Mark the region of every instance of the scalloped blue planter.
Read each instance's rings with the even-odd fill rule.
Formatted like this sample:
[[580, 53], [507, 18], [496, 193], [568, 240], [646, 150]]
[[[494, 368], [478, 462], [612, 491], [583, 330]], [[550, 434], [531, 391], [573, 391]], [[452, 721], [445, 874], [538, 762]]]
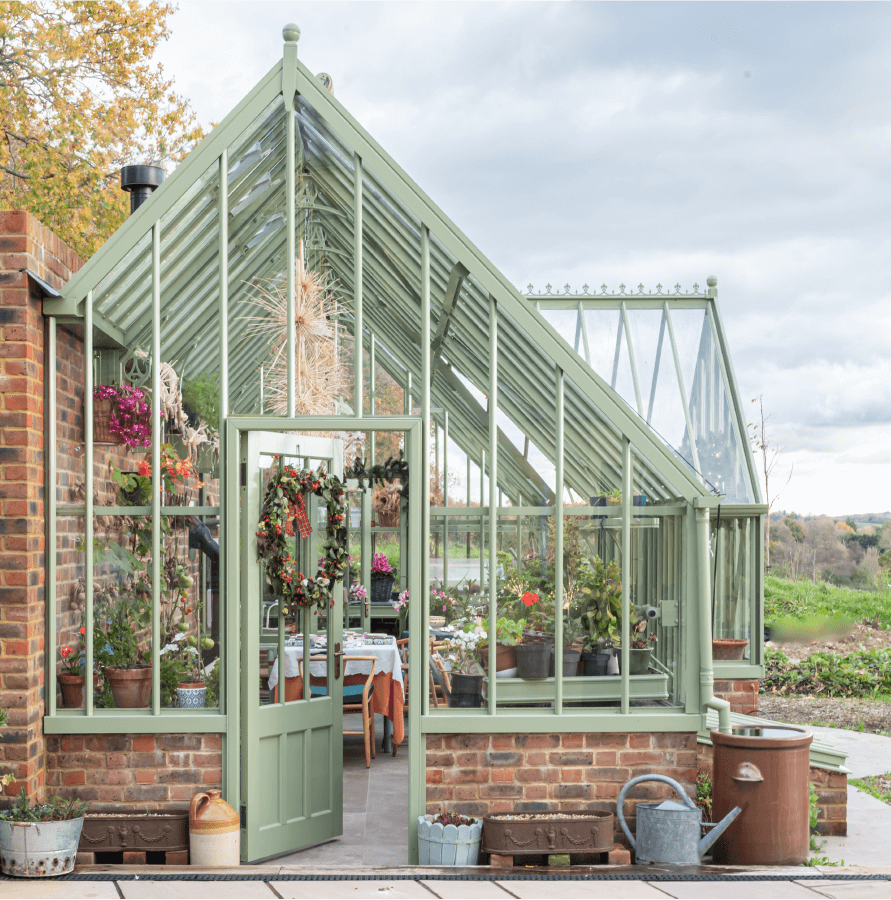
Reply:
[[473, 818], [471, 825], [462, 826], [434, 824], [432, 815], [418, 816], [418, 844], [420, 865], [477, 865], [482, 832], [482, 819]]

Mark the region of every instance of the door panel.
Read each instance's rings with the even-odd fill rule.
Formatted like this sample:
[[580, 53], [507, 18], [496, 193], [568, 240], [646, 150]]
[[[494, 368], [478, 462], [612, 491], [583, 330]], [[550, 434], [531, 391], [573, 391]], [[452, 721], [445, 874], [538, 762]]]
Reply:
[[[343, 448], [339, 440], [281, 433], [247, 432], [240, 449], [245, 476], [240, 499], [242, 560], [241, 573], [242, 646], [242, 800], [246, 815], [242, 852], [244, 861], [256, 861], [323, 841], [342, 834], [342, 679], [334, 679], [334, 646], [342, 641], [342, 590], [335, 591], [335, 606], [325, 618], [324, 628], [319, 629], [319, 617], [310, 611], [291, 609], [269, 596], [261, 562], [257, 558], [256, 531], [269, 468], [287, 464], [318, 469], [323, 462], [327, 470], [343, 477]], [[327, 636], [327, 648], [312, 655], [327, 655], [324, 696], [311, 697], [306, 689], [301, 699], [290, 699], [285, 689], [285, 674], [298, 674], [297, 657], [308, 661], [310, 634], [321, 632]], [[294, 550], [304, 570], [314, 573], [318, 566], [318, 548], [325, 535], [324, 505], [313, 495], [307, 495], [307, 512], [314, 532], [307, 540], [294, 539]], [[285, 645], [291, 621], [296, 631], [304, 636], [293, 648]], [[274, 663], [278, 663], [276, 691], [265, 686]]]

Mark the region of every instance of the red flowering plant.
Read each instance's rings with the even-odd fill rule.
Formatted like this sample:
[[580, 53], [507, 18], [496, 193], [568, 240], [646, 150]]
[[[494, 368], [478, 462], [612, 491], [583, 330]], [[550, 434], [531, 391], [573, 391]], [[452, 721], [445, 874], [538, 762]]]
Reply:
[[151, 429], [152, 415], [149, 394], [145, 390], [127, 385], [99, 385], [94, 389], [93, 396], [94, 401], [111, 400], [112, 404], [108, 427], [109, 433], [131, 448], [151, 446]]
[[[265, 576], [286, 616], [291, 605], [300, 608], [316, 607], [320, 612], [334, 606], [334, 587], [341, 580], [348, 561], [345, 486], [337, 476], [321, 470], [298, 469], [284, 464], [268, 483], [262, 504], [258, 531], [256, 532], [258, 557], [265, 562]], [[313, 530], [306, 510], [306, 496], [311, 493], [326, 502], [328, 514], [325, 539], [321, 544], [321, 556], [317, 572], [313, 576], [300, 571], [296, 551], [296, 538], [307, 539]]]

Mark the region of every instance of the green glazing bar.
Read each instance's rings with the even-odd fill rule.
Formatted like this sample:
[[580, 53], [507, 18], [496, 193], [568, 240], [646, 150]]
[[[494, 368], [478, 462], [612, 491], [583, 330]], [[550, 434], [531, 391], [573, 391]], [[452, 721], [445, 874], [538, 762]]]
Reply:
[[[517, 511], [516, 518], [516, 566], [518, 571], [522, 571], [522, 515]], [[523, 507], [523, 497], [522, 494], [518, 496], [518, 507]]]
[[161, 490], [162, 478], [160, 446], [161, 442], [161, 381], [160, 377], [161, 359], [161, 282], [160, 261], [161, 225], [159, 220], [153, 224], [152, 235], [152, 418], [152, 470], [151, 493], [152, 519], [152, 613], [152, 708], [154, 716], [160, 714], [160, 651], [161, 621], [160, 617], [162, 532], [161, 527]]
[[[237, 577], [231, 581], [228, 563], [231, 552], [233, 565], [237, 568], [238, 527], [232, 529], [236, 550], [229, 546], [227, 518], [227, 495], [233, 476], [228, 470], [229, 443], [226, 437], [225, 424], [229, 411], [228, 281], [229, 207], [228, 149], [223, 147], [219, 159], [218, 282], [219, 361], [219, 413], [220, 431], [219, 454], [219, 546], [222, 550], [222, 558], [218, 564], [219, 595], [221, 599], [220, 645], [221, 649], [219, 710], [227, 715], [227, 726], [232, 728], [233, 737], [223, 736], [222, 759], [224, 797], [232, 806], [240, 803], [240, 752], [239, 731], [240, 727], [239, 678], [239, 590], [227, 591], [228, 583], [237, 584]], [[233, 455], [233, 472], [238, 456], [236, 451]]]
[[563, 594], [564, 522], [563, 518], [564, 496], [564, 374], [562, 368], [556, 367], [556, 452], [555, 497], [555, 639], [554, 647], [555, 685], [554, 712], [559, 716], [563, 711], [563, 670], [562, 666], [563, 654]]
[[[448, 476], [449, 472], [448, 465], [449, 419], [449, 412], [444, 411], [443, 440], [443, 501], [445, 508], [449, 505], [448, 488]], [[449, 519], [445, 516], [442, 520], [443, 526], [443, 589], [447, 591], [448, 581], [449, 539]]]
[[[47, 510], [45, 540], [46, 582], [46, 679], [47, 688], [46, 703], [48, 716], [56, 714], [56, 666], [55, 657], [57, 642], [57, 528], [56, 514], [57, 498], [56, 436], [57, 432], [57, 377], [56, 370], [57, 348], [57, 329], [55, 317], [48, 317], [47, 328], [47, 352], [45, 366], [46, 395], [45, 399], [46, 421], [44, 449], [46, 464], [45, 494]], [[85, 673], [92, 670], [84, 666]]]
[[480, 590], [485, 582], [485, 484], [486, 458], [486, 450], [481, 450], [480, 475], [480, 510], [479, 533], [480, 548], [479, 567], [479, 580]]
[[[94, 704], [92, 671], [94, 664], [94, 605], [93, 601], [94, 565], [93, 541], [94, 536], [93, 501], [94, 490], [93, 465], [94, 450], [93, 437], [94, 348], [93, 343], [93, 292], [91, 289], [86, 296], [84, 327], [85, 391], [84, 396], [84, 433], [85, 439], [84, 460], [85, 514], [85, 541], [84, 564], [85, 598], [84, 612], [85, 624], [84, 700], [86, 716], [92, 716]], [[50, 649], [55, 659], [55, 646]], [[55, 554], [56, 548], [48, 548]], [[55, 495], [55, 484], [51, 487]]]
[[293, 111], [287, 111], [286, 118], [287, 166], [286, 173], [286, 185], [287, 275], [287, 292], [286, 296], [287, 312], [287, 340], [286, 344], [287, 362], [287, 404], [288, 416], [294, 417], [296, 412], [295, 380], [296, 374], [295, 322], [296, 316], [296, 258], [295, 235], [296, 222], [295, 209], [295, 115]]
[[363, 358], [363, 249], [362, 241], [363, 233], [363, 189], [362, 160], [357, 152], [354, 156], [354, 220], [353, 224], [354, 232], [354, 360], [354, 414], [361, 417], [364, 411]]
[[412, 376], [410, 370], [406, 374], [406, 382], [404, 388], [404, 415], [411, 415], [412, 409], [411, 410], [412, 402]]
[[[468, 449], [466, 457], [466, 508], [471, 509], [471, 474], [472, 476], [470, 454]], [[465, 548], [466, 558], [470, 559], [471, 540], [471, 536], [468, 528], [465, 532]]]
[[[370, 335], [369, 358], [369, 411], [372, 418], [376, 415], [376, 358], [375, 337], [373, 333]], [[370, 436], [370, 466], [374, 466], [376, 459], [376, 433], [373, 429]]]
[[686, 392], [680, 362], [669, 306], [667, 300], [663, 305], [663, 313], [667, 326], [681, 401], [682, 408], [684, 412], [685, 422], [693, 465], [697, 472], [701, 472], [695, 437], [695, 433], [690, 415], [690, 402]]
[[360, 493], [362, 510], [361, 521], [361, 582], [366, 592], [366, 597], [361, 606], [361, 620], [363, 632], [367, 632], [369, 628], [369, 608], [371, 593], [371, 572], [372, 552], [371, 529], [371, 486], [367, 485]]
[[[497, 680], [496, 673], [496, 630], [497, 612], [495, 551], [497, 539], [497, 422], [498, 324], [497, 305], [494, 296], [489, 294], [489, 387], [488, 410], [489, 452], [489, 482], [488, 505], [489, 527], [488, 598], [488, 668], [490, 675], [488, 682], [488, 707], [490, 715], [495, 715], [497, 710], [496, 685]], [[482, 536], [481, 536], [481, 561], [483, 557]], [[481, 563], [481, 590], [483, 584]]]
[[[409, 652], [409, 682], [418, 687], [409, 706], [408, 752], [410, 756], [408, 794], [408, 862], [415, 865], [418, 859], [416, 818], [426, 812], [426, 741], [421, 732], [421, 717], [429, 711], [427, 642], [429, 621], [425, 615], [422, 604], [409, 602], [408, 610], [409, 632], [420, 643]], [[426, 540], [420, 540], [410, 548], [411, 561], [401, 567], [410, 571], [409, 588], [411, 598], [426, 594], [422, 580], [421, 551], [425, 548]], [[422, 471], [424, 460], [421, 454], [421, 447], [426, 445], [416, 422], [406, 432], [405, 438], [408, 448], [409, 471]], [[422, 506], [416, 499], [408, 507], [409, 533], [423, 535]]]
[[621, 545], [621, 570], [622, 590], [621, 594], [622, 612], [621, 639], [621, 680], [622, 686], [621, 709], [623, 716], [629, 713], [630, 676], [630, 621], [633, 609], [630, 599], [631, 559], [631, 518], [632, 496], [632, 465], [630, 440], [623, 436], [622, 540]]
[[431, 296], [430, 241], [429, 227], [421, 225], [421, 310], [422, 328], [421, 341], [422, 347], [421, 378], [422, 385], [421, 410], [422, 414], [421, 459], [420, 476], [417, 483], [421, 485], [421, 497], [422, 519], [419, 546], [421, 561], [421, 581], [420, 590], [422, 622], [429, 623], [429, 596], [430, 592], [429, 563], [430, 508], [429, 487], [429, 448], [431, 424], [431, 317], [430, 312]]
[[643, 406], [641, 396], [631, 333], [630, 324], [628, 319], [626, 306], [623, 301], [620, 308], [623, 321], [627, 348], [637, 406], [637, 410], [640, 416], [643, 417]]

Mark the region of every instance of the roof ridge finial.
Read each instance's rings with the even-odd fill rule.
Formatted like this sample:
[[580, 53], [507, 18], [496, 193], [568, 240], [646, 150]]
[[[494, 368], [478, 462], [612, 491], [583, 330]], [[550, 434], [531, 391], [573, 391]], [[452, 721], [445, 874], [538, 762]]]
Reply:
[[295, 43], [299, 40], [300, 34], [300, 29], [295, 23], [288, 23], [283, 27], [282, 34], [284, 42]]

